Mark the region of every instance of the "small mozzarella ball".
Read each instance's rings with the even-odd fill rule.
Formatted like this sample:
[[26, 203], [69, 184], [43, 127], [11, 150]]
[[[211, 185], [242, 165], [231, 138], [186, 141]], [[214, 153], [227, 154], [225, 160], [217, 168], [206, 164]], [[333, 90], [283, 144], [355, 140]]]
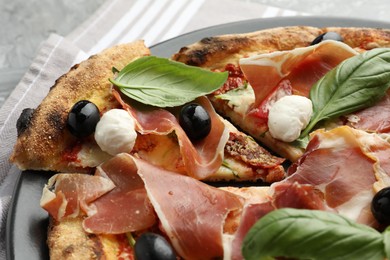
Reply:
[[128, 112], [122, 109], [113, 109], [104, 113], [96, 127], [95, 134], [95, 139], [100, 148], [111, 155], [115, 155], [124, 152], [128, 153], [133, 149], [137, 135], [135, 128], [135, 124], [134, 119], [130, 116]]
[[269, 111], [268, 124], [269, 130], [272, 137], [279, 140], [286, 142], [291, 142], [295, 140], [300, 136], [301, 130], [305, 128], [308, 124], [311, 118], [312, 113], [313, 113], [311, 100], [305, 97], [296, 95], [288, 95], [290, 96], [285, 96], [280, 99], [273, 104]]

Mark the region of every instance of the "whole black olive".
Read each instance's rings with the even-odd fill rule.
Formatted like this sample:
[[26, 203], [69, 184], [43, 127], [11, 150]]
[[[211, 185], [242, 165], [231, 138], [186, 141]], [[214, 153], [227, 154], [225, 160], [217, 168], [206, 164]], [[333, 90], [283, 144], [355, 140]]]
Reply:
[[211, 129], [211, 120], [210, 116], [206, 110], [200, 105], [195, 103], [191, 103], [186, 105], [181, 109], [179, 117], [179, 122], [181, 126], [191, 140], [199, 140], [207, 136]]
[[176, 260], [176, 255], [170, 244], [168, 242], [163, 236], [154, 233], [148, 232], [143, 234], [137, 239], [134, 247], [135, 259], [138, 260]]
[[320, 35], [314, 39], [310, 45], [314, 45], [326, 40], [333, 40], [343, 42], [343, 39], [341, 35], [335, 32], [327, 32], [325, 33]]
[[371, 210], [374, 216], [377, 220], [378, 222], [382, 224], [389, 225], [390, 223], [390, 187], [386, 187], [379, 191], [373, 198], [371, 205]]
[[71, 109], [68, 115], [67, 122], [67, 126], [70, 132], [75, 136], [79, 138], [87, 137], [92, 134], [95, 130], [96, 126], [100, 119], [100, 114], [99, 110], [96, 105], [89, 101], [85, 100], [81, 100], [76, 103]]

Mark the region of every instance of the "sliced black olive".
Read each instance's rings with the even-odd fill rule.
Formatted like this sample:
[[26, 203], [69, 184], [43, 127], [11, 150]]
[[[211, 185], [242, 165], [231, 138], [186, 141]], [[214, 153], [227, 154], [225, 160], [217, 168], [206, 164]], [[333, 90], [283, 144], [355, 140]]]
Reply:
[[205, 137], [210, 133], [211, 127], [211, 120], [210, 116], [206, 110], [200, 105], [195, 103], [191, 103], [186, 105], [181, 109], [179, 118], [179, 122], [181, 126], [191, 140], [199, 140]]
[[325, 33], [320, 35], [314, 39], [310, 45], [314, 45], [326, 40], [333, 40], [343, 42], [343, 39], [341, 35], [335, 32], [327, 32]]
[[99, 110], [96, 105], [89, 101], [85, 100], [81, 100], [74, 105], [71, 109], [68, 115], [67, 122], [67, 126], [70, 132], [75, 136], [79, 138], [87, 137], [92, 134], [95, 130], [96, 126], [100, 119], [100, 115]]
[[16, 123], [17, 132], [17, 136], [20, 136], [28, 127], [30, 123], [34, 110], [35, 109], [27, 108], [25, 110], [24, 108]]
[[168, 242], [163, 236], [154, 233], [148, 232], [143, 234], [137, 239], [134, 247], [135, 259], [138, 260], [176, 260], [176, 255], [170, 244]]
[[377, 220], [378, 222], [382, 224], [389, 225], [390, 223], [390, 187], [386, 187], [378, 192], [374, 197], [371, 204], [371, 210], [374, 216]]

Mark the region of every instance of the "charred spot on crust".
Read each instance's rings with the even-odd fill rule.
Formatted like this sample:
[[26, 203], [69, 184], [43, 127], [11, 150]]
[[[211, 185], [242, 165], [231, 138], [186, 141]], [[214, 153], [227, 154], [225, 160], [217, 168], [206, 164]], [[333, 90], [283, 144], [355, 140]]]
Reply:
[[47, 121], [50, 126], [54, 130], [53, 133], [58, 133], [62, 131], [65, 127], [66, 123], [65, 125], [64, 120], [62, 116], [62, 113], [59, 111], [52, 110], [47, 116]]
[[65, 248], [62, 252], [62, 256], [65, 258], [67, 258], [73, 254], [75, 250], [74, 245], [69, 245], [69, 246]]
[[[248, 45], [251, 40], [245, 37], [237, 37], [226, 40], [219, 37], [207, 37], [200, 40], [201, 46], [202, 47], [191, 50], [190, 48], [183, 49], [179, 52], [188, 58], [184, 62], [189, 65], [197, 66], [201, 66], [205, 64], [210, 61], [212, 56], [219, 55], [222, 53], [235, 53], [240, 51], [243, 47]], [[189, 53], [183, 53], [187, 51]]]
[[33, 113], [35, 110], [31, 108], [24, 108], [16, 123], [17, 133], [18, 138], [29, 126]]
[[92, 249], [97, 259], [101, 259], [104, 255], [103, 250], [102, 251], [103, 246], [99, 238], [94, 234], [88, 234], [88, 237], [93, 243]]
[[182, 47], [179, 51], [179, 53], [182, 53], [188, 50], [188, 47], [184, 46], [186, 47]]
[[191, 53], [190, 58], [186, 63], [189, 65], [195, 66], [199, 66], [205, 63], [206, 63], [207, 59], [207, 55], [209, 54], [209, 49], [205, 48], [206, 49], [199, 50], [195, 50], [195, 51]]
[[209, 44], [213, 42], [215, 38], [213, 37], [206, 37], [202, 39], [201, 40], [200, 42], [204, 44]]

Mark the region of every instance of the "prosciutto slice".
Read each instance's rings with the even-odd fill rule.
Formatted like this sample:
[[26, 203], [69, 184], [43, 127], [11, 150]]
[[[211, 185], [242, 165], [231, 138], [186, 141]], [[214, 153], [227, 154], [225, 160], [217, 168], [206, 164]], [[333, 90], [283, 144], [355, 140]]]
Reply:
[[371, 132], [382, 133], [390, 133], [390, 120], [389, 116], [390, 112], [390, 91], [388, 91], [385, 97], [375, 105], [357, 112], [348, 116], [347, 117], [348, 124], [354, 128], [363, 130]]
[[84, 174], [57, 174], [49, 179], [48, 183], [44, 188], [40, 203], [42, 208], [43, 208], [54, 218], [58, 221], [60, 221], [64, 218], [69, 217], [77, 217], [81, 213], [79, 209], [88, 210], [88, 204], [115, 188], [115, 184], [111, 180], [97, 176], [92, 176]]
[[[246, 78], [254, 90], [255, 96], [255, 102], [252, 108], [256, 110], [264, 101], [268, 97], [278, 89], [279, 83], [283, 80], [287, 80], [292, 84], [293, 94], [297, 95], [308, 96], [310, 90], [313, 84], [317, 82], [322, 77], [330, 70], [346, 59], [358, 54], [355, 50], [343, 43], [334, 41], [326, 41], [309, 47], [298, 48], [288, 51], [283, 51], [275, 52], [254, 56], [240, 60], [240, 66]], [[250, 113], [254, 111], [247, 111]]]
[[[230, 192], [210, 186], [190, 177], [163, 170], [139, 158], [135, 158], [128, 154], [119, 154], [99, 167], [94, 176], [82, 175], [57, 175], [55, 189], [51, 197], [43, 200], [42, 205], [51, 214], [58, 214], [61, 210], [61, 204], [67, 204], [70, 211], [88, 215], [83, 222], [83, 226], [86, 231], [97, 234], [116, 234], [134, 231], [142, 231], [159, 223], [163, 233], [165, 233], [180, 256], [186, 259], [214, 259], [223, 256], [223, 234], [226, 218], [231, 213], [240, 212], [243, 205], [243, 198]], [[82, 198], [82, 203], [74, 203], [78, 198]], [[87, 179], [93, 181], [88, 185], [84, 185]], [[73, 192], [63, 192], [70, 189]], [[79, 206], [83, 205], [81, 213]], [[59, 199], [62, 203], [55, 203]], [[72, 190], [76, 185], [76, 190]]]
[[88, 232], [98, 234], [119, 234], [147, 229], [155, 224], [157, 220], [153, 207], [148, 197], [142, 180], [138, 174], [138, 170], [131, 158], [125, 154], [121, 154], [116, 156], [112, 159], [106, 162], [97, 168], [95, 175], [104, 177], [112, 180], [115, 185], [115, 189], [91, 203], [90, 209], [86, 212], [88, 216], [83, 222], [84, 229]]
[[136, 130], [142, 134], [151, 134], [166, 135], [173, 132], [176, 134], [180, 148], [181, 154], [189, 176], [198, 179], [204, 179], [218, 170], [222, 163], [225, 145], [229, 138], [229, 132], [222, 120], [217, 114], [206, 97], [200, 97], [195, 101], [203, 106], [209, 114], [211, 118], [211, 130], [207, 137], [197, 142], [191, 142], [177, 120], [174, 114], [167, 110], [158, 108], [136, 109], [125, 102], [117, 91], [114, 90], [114, 95], [124, 108], [132, 115], [136, 122]]
[[155, 174], [156, 168], [153, 166], [139, 159], [134, 160], [139, 169], [139, 173], [145, 184], [148, 195], [161, 222], [162, 227], [177, 251], [184, 259], [212, 259], [223, 256], [222, 232], [225, 220], [228, 214], [233, 211], [241, 210], [243, 201], [240, 197], [228, 192], [208, 185], [186, 176], [179, 175], [162, 170], [159, 170], [159, 174]]
[[241, 252], [241, 248], [244, 238], [252, 226], [261, 218], [270, 212], [277, 209], [287, 207], [301, 209], [313, 209], [334, 211], [327, 206], [323, 199], [323, 196], [318, 192], [314, 186], [308, 185], [302, 185], [296, 182], [294, 183], [280, 183], [272, 187], [269, 191], [269, 195], [265, 196], [263, 200], [255, 201], [251, 201], [245, 204], [238, 229], [231, 244], [232, 251], [231, 260], [239, 260], [243, 259]]
[[304, 155], [288, 169], [289, 176], [281, 182], [272, 184], [269, 191], [268, 201], [263, 201], [259, 203], [250, 203], [245, 206], [239, 227], [232, 244], [234, 254], [231, 259], [242, 259], [241, 251], [236, 251], [241, 247], [244, 236], [258, 219], [273, 210], [288, 207], [302, 209], [311, 209], [335, 212], [359, 223], [378, 228], [378, 224], [373, 216], [370, 209], [372, 199], [376, 192], [382, 188], [390, 185], [390, 164], [388, 159], [390, 155], [390, 143], [384, 140], [377, 134], [370, 134], [360, 130], [356, 130], [347, 126], [342, 126], [329, 131], [321, 130], [314, 132]]

